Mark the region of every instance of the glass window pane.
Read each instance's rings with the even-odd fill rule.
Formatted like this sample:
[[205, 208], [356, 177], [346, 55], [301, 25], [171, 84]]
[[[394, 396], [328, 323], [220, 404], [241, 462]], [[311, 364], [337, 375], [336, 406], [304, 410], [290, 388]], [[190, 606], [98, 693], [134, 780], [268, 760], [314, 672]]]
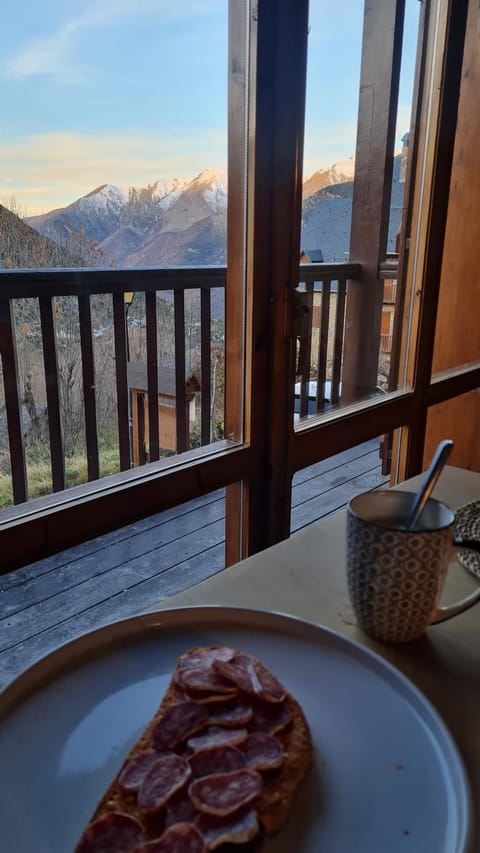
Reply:
[[382, 436], [352, 447], [346, 451], [337, 454], [298, 471], [293, 477], [292, 490], [291, 534], [315, 521], [331, 514], [346, 506], [356, 494], [389, 485], [389, 476], [383, 472], [380, 451], [384, 436]]
[[[235, 84], [246, 98], [247, 2], [205, 4], [197, 0], [181, 4], [80, 2], [74, 6], [46, 0], [39, 15], [34, 3], [6, 3], [0, 35], [3, 69], [0, 198], [0, 269], [6, 281], [10, 271], [83, 270], [76, 275], [23, 277], [25, 296], [12, 300], [12, 335], [17, 352], [20, 420], [26, 460], [28, 498], [52, 492], [55, 477], [50, 433], [52, 402], [47, 389], [59, 387], [57, 440], [63, 444], [57, 462], [57, 484], [64, 466], [67, 487], [150, 462], [167, 463], [172, 456], [225, 439], [225, 298], [227, 251], [228, 184], [235, 189], [236, 211], [229, 233], [229, 251], [242, 252], [245, 226], [243, 162], [229, 163], [229, 144], [235, 136], [237, 151], [246, 155], [246, 107], [230, 103]], [[3, 403], [3, 371], [0, 377], [0, 460], [12, 480], [8, 419], [12, 414]], [[229, 289], [236, 289], [237, 315], [242, 313], [243, 281], [231, 278]], [[235, 335], [244, 328], [243, 315], [229, 325]], [[234, 392], [243, 400], [241, 364]], [[40, 304], [48, 281], [48, 300], [41, 320]], [[235, 80], [229, 79], [233, 52], [235, 56]], [[241, 428], [228, 431], [241, 439]]]
[[81, 2], [75, 5], [49, 0], [43, 3], [41, 16], [30, 2], [4, 3], [0, 44], [2, 56], [2, 115], [0, 201], [22, 220], [22, 235], [28, 234], [27, 245], [4, 260], [2, 266], [17, 267], [75, 266], [138, 267], [173, 264], [221, 264], [226, 262], [226, 223], [228, 3], [206, 4], [193, 0], [183, 4]]
[[351, 206], [354, 171], [363, 17], [362, 2], [339, 3], [311, 0], [309, 10], [306, 110], [305, 124], [303, 204], [301, 240], [302, 262], [322, 262], [343, 261], [348, 257], [350, 238]]
[[10, 616], [9, 631], [2, 633], [3, 646], [0, 661], [0, 681], [1, 687], [48, 653], [83, 634], [120, 619], [125, 619], [154, 608], [163, 600], [185, 590], [223, 570], [225, 563], [225, 507], [224, 490], [217, 490], [125, 526], [42, 559], [2, 576], [2, 617]]
[[[393, 158], [392, 184], [382, 190], [390, 199], [387, 222], [382, 224], [380, 204], [373, 213], [370, 200], [381, 193], [374, 173], [365, 190], [370, 199], [364, 204], [358, 195], [353, 209], [354, 187], [358, 178], [356, 155], [362, 48], [371, 52], [371, 59], [382, 50], [382, 27], [371, 36], [368, 26], [363, 33], [363, 3], [340, 4], [312, 0], [310, 11], [304, 165], [304, 182], [298, 299], [301, 319], [297, 343], [297, 371], [295, 391], [295, 421], [327, 413], [342, 406], [377, 398], [399, 387], [398, 360], [401, 333], [402, 307], [397, 278], [398, 241], [405, 202], [404, 195], [419, 19], [418, 0], [407, 0], [404, 21], [399, 90]], [[376, 245], [362, 253], [357, 250], [353, 259], [362, 256], [357, 266], [350, 266], [352, 217], [384, 235], [384, 246]], [[352, 325], [355, 325], [356, 348], [361, 355], [348, 365], [348, 380], [345, 374], [345, 349], [352, 344]], [[374, 72], [373, 59], [367, 66], [370, 81]], [[379, 265], [378, 278], [370, 272]], [[366, 182], [364, 161], [361, 181]], [[367, 136], [371, 129], [362, 129]]]

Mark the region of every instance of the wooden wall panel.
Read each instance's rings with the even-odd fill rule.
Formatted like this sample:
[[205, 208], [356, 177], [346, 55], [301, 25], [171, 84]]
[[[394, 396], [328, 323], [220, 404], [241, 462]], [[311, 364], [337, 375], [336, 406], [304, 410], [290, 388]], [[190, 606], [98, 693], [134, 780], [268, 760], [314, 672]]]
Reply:
[[[469, 9], [453, 166], [440, 287], [433, 365], [433, 374], [480, 359], [480, 266], [478, 261], [480, 244], [480, 113], [479, 104], [480, 80], [480, 5], [471, 0]], [[477, 439], [480, 422], [480, 400], [478, 392], [472, 392], [447, 403], [434, 407], [429, 416], [424, 461], [427, 465], [435, 446], [441, 438], [452, 437], [456, 442], [451, 464], [480, 471], [480, 453]]]
[[480, 389], [431, 407], [428, 412], [424, 462], [426, 467], [433, 456], [438, 442], [442, 438], [451, 438], [455, 443], [448, 464], [471, 470], [480, 471], [480, 443], [478, 439], [478, 425], [480, 421]]
[[480, 337], [479, 324], [474, 319], [480, 317], [480, 270], [479, 259], [480, 237], [480, 97], [480, 5], [476, 2], [470, 2], [458, 119], [440, 288], [437, 327], [433, 365], [434, 372], [442, 371], [480, 358]]

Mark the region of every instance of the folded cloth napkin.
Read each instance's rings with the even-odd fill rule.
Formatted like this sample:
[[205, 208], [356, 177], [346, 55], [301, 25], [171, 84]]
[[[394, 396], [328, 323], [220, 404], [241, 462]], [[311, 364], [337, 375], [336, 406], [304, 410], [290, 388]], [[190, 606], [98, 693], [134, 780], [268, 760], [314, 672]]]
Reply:
[[[480, 541], [480, 500], [474, 500], [457, 509], [455, 513], [455, 529], [456, 535], [466, 540], [476, 540]], [[480, 578], [480, 553], [470, 550], [458, 551], [458, 558], [464, 567], [477, 577]]]

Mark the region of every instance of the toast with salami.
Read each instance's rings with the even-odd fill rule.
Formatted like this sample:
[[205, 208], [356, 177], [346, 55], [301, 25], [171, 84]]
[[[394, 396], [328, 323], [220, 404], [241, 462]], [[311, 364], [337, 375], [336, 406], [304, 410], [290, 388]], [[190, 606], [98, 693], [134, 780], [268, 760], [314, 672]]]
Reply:
[[295, 792], [311, 761], [312, 743], [308, 725], [300, 705], [260, 661], [238, 650], [225, 647], [202, 647], [191, 649], [181, 656], [158, 710], [129, 753], [116, 777], [105, 792], [75, 849], [75, 853], [202, 853], [232, 849], [238, 851], [259, 850], [265, 835], [275, 834], [287, 820]]

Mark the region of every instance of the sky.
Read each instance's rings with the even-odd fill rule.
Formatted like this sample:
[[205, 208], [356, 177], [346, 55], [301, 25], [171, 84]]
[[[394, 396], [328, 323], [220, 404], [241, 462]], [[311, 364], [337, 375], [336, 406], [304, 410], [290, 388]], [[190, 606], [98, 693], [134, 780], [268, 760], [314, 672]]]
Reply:
[[[20, 215], [32, 215], [65, 206], [103, 183], [125, 186], [145, 186], [160, 178], [192, 177], [207, 168], [226, 167], [227, 125], [227, 0], [40, 0], [2, 0], [0, 87], [0, 202], [13, 206]], [[362, 0], [310, 0], [304, 174], [326, 168], [354, 153], [361, 43]], [[408, 128], [412, 73], [405, 74], [400, 98], [397, 145]], [[407, 43], [413, 47], [419, 0], [407, 0]], [[405, 65], [411, 72], [413, 51], [409, 45]]]

